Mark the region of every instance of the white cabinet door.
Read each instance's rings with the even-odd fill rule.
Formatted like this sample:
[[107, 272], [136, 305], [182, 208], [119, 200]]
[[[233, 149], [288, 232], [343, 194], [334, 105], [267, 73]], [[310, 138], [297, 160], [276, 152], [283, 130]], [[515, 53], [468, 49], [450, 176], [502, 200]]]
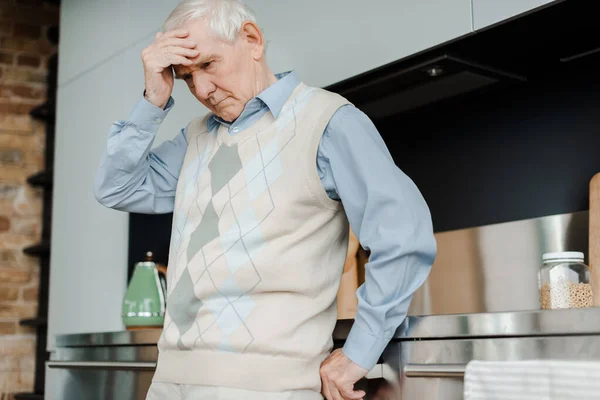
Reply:
[[124, 41], [127, 16], [127, 3], [121, 0], [107, 0], [103, 1], [89, 0], [64, 0], [61, 5], [60, 37], [59, 50], [60, 55], [58, 77], [59, 86], [84, 74], [99, 63], [105, 62], [123, 47], [129, 44]]
[[473, 13], [474, 29], [477, 30], [507, 19], [552, 2], [556, 0], [473, 0]]
[[126, 288], [127, 270], [128, 218], [126, 214], [104, 208], [95, 200], [93, 190], [94, 178], [111, 124], [115, 120], [127, 115], [121, 91], [124, 85], [123, 70], [125, 63], [125, 55], [119, 55], [79, 78], [58, 89], [53, 201], [48, 340], [48, 349], [54, 350], [54, 334], [119, 330], [123, 328], [120, 315], [122, 298]]
[[268, 43], [267, 59], [274, 72], [295, 69], [306, 84], [322, 87], [337, 82], [463, 35], [472, 31], [471, 10], [471, 0], [380, 0], [376, 1], [352, 0], [277, 0], [245, 0], [255, 12], [259, 24], [263, 30]]

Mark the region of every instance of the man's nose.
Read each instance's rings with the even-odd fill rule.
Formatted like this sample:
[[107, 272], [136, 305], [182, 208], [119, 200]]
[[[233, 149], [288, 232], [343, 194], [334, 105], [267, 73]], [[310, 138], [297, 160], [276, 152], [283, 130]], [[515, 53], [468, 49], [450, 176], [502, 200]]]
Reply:
[[194, 85], [196, 94], [199, 98], [203, 100], [207, 100], [214, 92], [216, 90], [216, 86], [212, 82], [209, 77], [204, 74], [194, 74]]

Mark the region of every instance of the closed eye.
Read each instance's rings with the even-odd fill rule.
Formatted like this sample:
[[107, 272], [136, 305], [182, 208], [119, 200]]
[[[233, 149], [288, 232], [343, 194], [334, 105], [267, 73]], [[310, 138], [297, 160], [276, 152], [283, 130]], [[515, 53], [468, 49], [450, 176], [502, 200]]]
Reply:
[[194, 88], [193, 77], [191, 73], [188, 73], [181, 76], [181, 78], [185, 81], [189, 88]]
[[202, 69], [206, 69], [210, 67], [212, 65], [213, 61], [208, 61], [210, 62], [205, 62], [200, 65], [201, 70]]

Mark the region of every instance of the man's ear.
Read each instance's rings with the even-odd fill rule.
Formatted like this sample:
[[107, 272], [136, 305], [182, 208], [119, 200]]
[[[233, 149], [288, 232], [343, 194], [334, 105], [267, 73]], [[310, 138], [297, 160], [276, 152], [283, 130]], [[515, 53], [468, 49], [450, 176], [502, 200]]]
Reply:
[[254, 22], [250, 21], [245, 21], [241, 28], [240, 33], [242, 38], [251, 48], [253, 58], [257, 61], [263, 58], [264, 54], [264, 38], [262, 32], [258, 26]]

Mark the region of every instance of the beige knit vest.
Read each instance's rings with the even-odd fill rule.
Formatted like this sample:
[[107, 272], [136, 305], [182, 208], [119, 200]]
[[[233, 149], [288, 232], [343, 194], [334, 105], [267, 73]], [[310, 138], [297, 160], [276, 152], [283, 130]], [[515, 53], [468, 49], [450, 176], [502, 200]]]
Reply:
[[223, 125], [209, 132], [205, 119], [192, 121], [187, 130], [188, 148], [180, 174], [177, 190], [169, 261], [167, 309], [163, 333], [159, 342], [159, 357], [154, 381], [229, 387], [274, 392], [306, 389], [320, 391], [319, 365], [332, 349], [332, 332], [337, 319], [336, 298], [347, 250], [348, 223], [341, 204], [328, 198], [318, 176], [316, 158], [321, 136], [333, 114], [348, 101], [335, 94], [300, 84], [287, 101], [276, 120], [269, 111], [249, 128], [232, 136]]

